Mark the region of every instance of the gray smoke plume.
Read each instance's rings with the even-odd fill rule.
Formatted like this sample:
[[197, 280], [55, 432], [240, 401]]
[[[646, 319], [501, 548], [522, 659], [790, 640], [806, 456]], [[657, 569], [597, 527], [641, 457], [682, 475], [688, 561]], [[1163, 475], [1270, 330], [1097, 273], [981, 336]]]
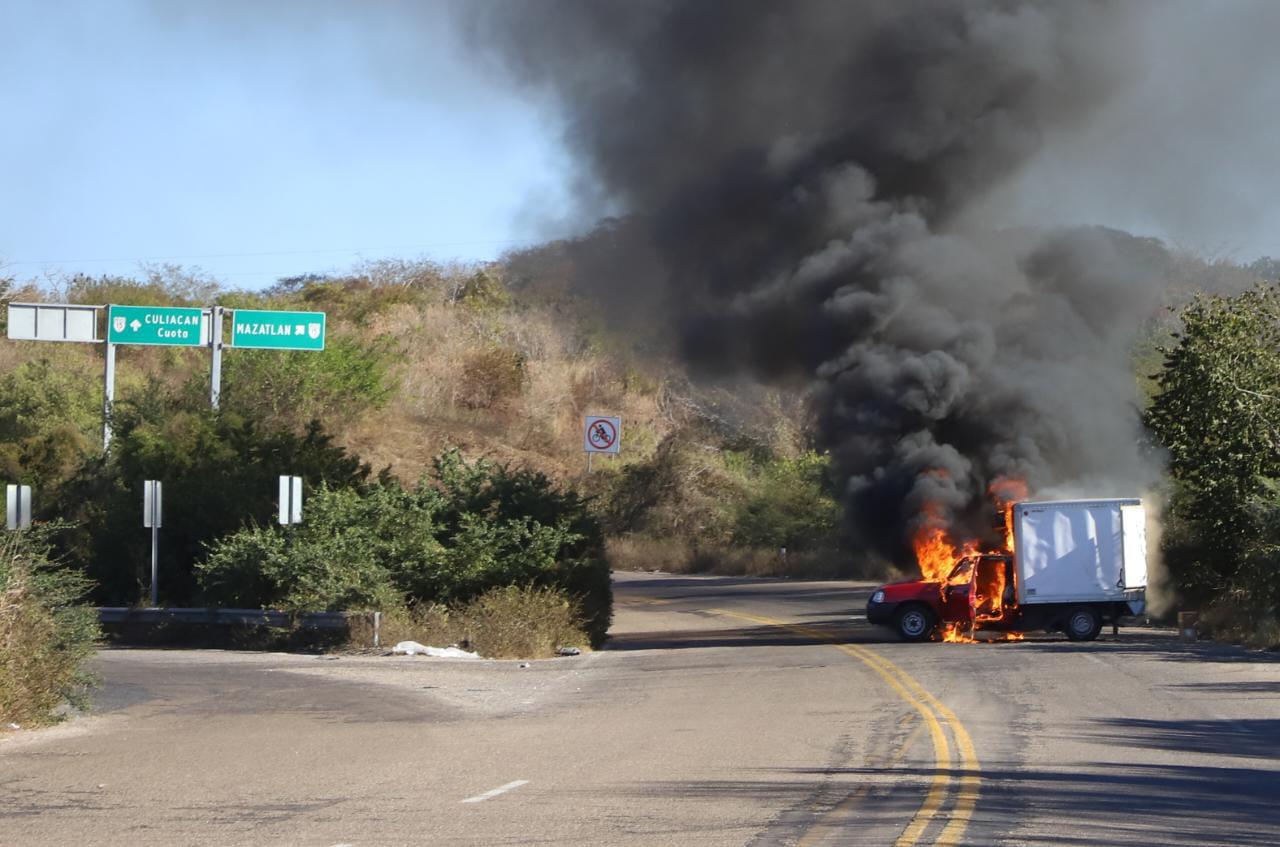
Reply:
[[972, 536], [990, 531], [988, 488], [1009, 477], [1025, 480], [1032, 493], [1135, 494], [1155, 474], [1138, 449], [1138, 410], [1129, 359], [1134, 334], [1158, 309], [1166, 255], [1159, 243], [1096, 227], [1046, 233], [992, 228], [976, 209], [1025, 165], [1049, 135], [1084, 123], [1132, 77], [1134, 32], [1145, 6], [1094, 2], [904, 1], [566, 2], [492, 6], [472, 19], [473, 32], [532, 90], [548, 93], [566, 128], [566, 141], [583, 166], [583, 193], [619, 213], [606, 238], [626, 257], [590, 283], [634, 309], [638, 300], [678, 328], [689, 360], [706, 371], [816, 380], [820, 438], [836, 458], [855, 541], [864, 549], [900, 561], [922, 521], [939, 521]]

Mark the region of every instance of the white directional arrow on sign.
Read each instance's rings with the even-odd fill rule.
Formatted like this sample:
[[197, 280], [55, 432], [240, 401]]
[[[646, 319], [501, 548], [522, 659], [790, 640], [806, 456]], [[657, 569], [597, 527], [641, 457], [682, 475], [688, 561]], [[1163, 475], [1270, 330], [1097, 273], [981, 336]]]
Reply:
[[130, 325], [135, 332], [139, 330], [142, 324], [135, 318]]

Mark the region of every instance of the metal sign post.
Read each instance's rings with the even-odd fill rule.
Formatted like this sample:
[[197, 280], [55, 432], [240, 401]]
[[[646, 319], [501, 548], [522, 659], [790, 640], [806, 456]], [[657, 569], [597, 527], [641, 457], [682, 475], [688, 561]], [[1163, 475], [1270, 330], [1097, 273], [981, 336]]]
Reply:
[[144, 483], [144, 528], [151, 528], [151, 607], [158, 607], [158, 531], [162, 523], [162, 482], [147, 479]]
[[104, 390], [103, 413], [103, 448], [104, 452], [109, 448], [112, 436], [111, 420], [112, 406], [114, 401], [116, 345], [110, 341], [105, 341], [105, 350]]
[[223, 348], [222, 331], [224, 308], [220, 306], [213, 306], [210, 311], [209, 323], [210, 329], [210, 347], [212, 352], [210, 397], [211, 407], [215, 411], [219, 408], [220, 398], [221, 366]]
[[[21, 340], [105, 343], [103, 418], [103, 449], [108, 450], [112, 438], [111, 413], [114, 400], [116, 345], [199, 347], [208, 346], [211, 351], [210, 407], [216, 411], [220, 406], [221, 360], [225, 346], [251, 349], [302, 350], [322, 351], [326, 343], [326, 313], [258, 310], [232, 310], [232, 331], [230, 345], [223, 343], [223, 320], [227, 310], [223, 306], [193, 307], [9, 303], [7, 338]], [[99, 335], [99, 314], [107, 312], [105, 338]]]
[[302, 520], [302, 502], [303, 498], [302, 485], [302, 478], [298, 476], [287, 476], [283, 475], [279, 477], [278, 500], [278, 522], [282, 525], [300, 524]]
[[31, 521], [31, 486], [8, 484], [6, 488], [7, 497], [6, 526], [7, 530], [21, 530], [29, 528]]

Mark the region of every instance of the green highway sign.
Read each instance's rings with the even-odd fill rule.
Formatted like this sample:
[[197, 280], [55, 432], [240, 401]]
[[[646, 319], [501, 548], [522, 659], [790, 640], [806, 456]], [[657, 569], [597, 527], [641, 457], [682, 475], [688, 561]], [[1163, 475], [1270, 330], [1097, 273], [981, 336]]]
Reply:
[[323, 350], [325, 338], [325, 312], [297, 312], [236, 309], [233, 313], [231, 343], [234, 348], [256, 348], [298, 350]]
[[200, 308], [145, 306], [122, 306], [112, 305], [109, 310], [108, 323], [108, 342], [116, 344], [186, 346], [200, 346], [205, 340], [202, 336], [202, 315], [204, 310]]

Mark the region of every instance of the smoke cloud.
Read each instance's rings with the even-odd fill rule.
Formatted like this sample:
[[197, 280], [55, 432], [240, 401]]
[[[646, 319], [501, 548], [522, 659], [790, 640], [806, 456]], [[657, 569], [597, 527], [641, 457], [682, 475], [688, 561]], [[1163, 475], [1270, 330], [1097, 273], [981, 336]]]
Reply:
[[566, 141], [581, 165], [586, 205], [619, 213], [606, 238], [625, 258], [583, 282], [604, 297], [677, 328], [690, 362], [711, 373], [814, 381], [820, 436], [839, 471], [854, 541], [868, 553], [902, 561], [914, 531], [934, 520], [971, 535], [990, 534], [988, 488], [1007, 478], [1025, 479], [1032, 494], [1134, 495], [1157, 475], [1139, 450], [1138, 407], [1129, 359], [1134, 334], [1158, 310], [1168, 258], [1160, 243], [1097, 227], [1042, 231], [992, 226], [991, 204], [1052, 137], [1082, 128], [1132, 83], [1141, 5], [1089, 2], [879, 2], [734, 2], [512, 3], [476, 13], [470, 24], [482, 43], [496, 48], [509, 72], [549, 98], [566, 126]]

